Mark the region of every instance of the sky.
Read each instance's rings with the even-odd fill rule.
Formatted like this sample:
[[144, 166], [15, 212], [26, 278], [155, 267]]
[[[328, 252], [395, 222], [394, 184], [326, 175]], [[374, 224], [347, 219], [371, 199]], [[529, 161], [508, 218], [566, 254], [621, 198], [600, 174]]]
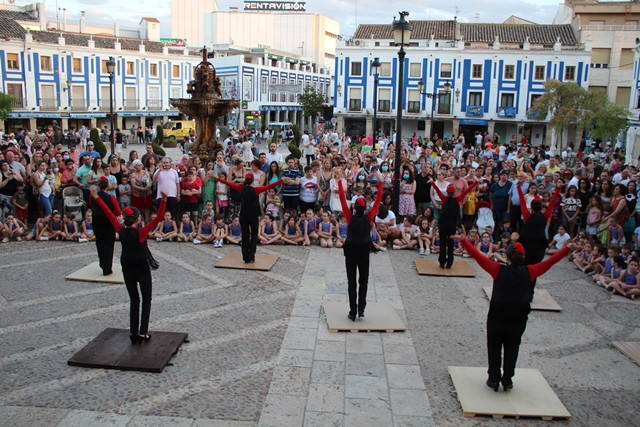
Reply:
[[[448, 2], [432, 0], [395, 1], [393, 7], [389, 7], [389, 0], [307, 0], [307, 12], [324, 14], [340, 22], [341, 34], [345, 36], [353, 35], [358, 24], [377, 24], [390, 23], [399, 11], [410, 11], [409, 20], [439, 19], [448, 20], [456, 16], [460, 22], [501, 22], [513, 15], [541, 24], [551, 24], [561, 0], [452, 0]], [[161, 24], [161, 37], [170, 37], [171, 17], [171, 0], [44, 0], [48, 17], [55, 21], [56, 9], [67, 8], [67, 23], [78, 23], [81, 9], [86, 12], [87, 24], [98, 24], [111, 27], [117, 21], [121, 28], [136, 29], [142, 16], [157, 18]], [[242, 10], [244, 0], [218, 0], [218, 9], [223, 11], [234, 5]], [[22, 5], [32, 3], [26, 0], [16, 0], [16, 4]]]

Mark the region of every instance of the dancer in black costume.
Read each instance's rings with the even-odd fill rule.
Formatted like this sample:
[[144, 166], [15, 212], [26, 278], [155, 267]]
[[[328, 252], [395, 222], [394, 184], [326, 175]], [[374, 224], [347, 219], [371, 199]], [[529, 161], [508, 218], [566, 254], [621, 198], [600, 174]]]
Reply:
[[[501, 381], [505, 391], [513, 388], [513, 378], [522, 335], [525, 331], [530, 307], [529, 290], [534, 280], [546, 272], [558, 261], [575, 249], [575, 245], [569, 244], [545, 261], [531, 265], [525, 265], [525, 251], [523, 245], [517, 242], [509, 246], [507, 250], [507, 265], [502, 265], [489, 259], [467, 240], [463, 229], [462, 234], [450, 237], [461, 242], [463, 247], [493, 279], [492, 295], [487, 320], [488, 376], [486, 384], [497, 392]], [[504, 361], [502, 364], [502, 352], [504, 348]]]
[[92, 223], [99, 260], [99, 265], [105, 276], [112, 274], [112, 267], [116, 232], [113, 225], [109, 221], [105, 212], [108, 211], [120, 217], [121, 212], [117, 198], [105, 192], [108, 186], [108, 181], [106, 176], [101, 176], [99, 182], [99, 191], [96, 196], [104, 202], [106, 209], [95, 209], [91, 197], [90, 200], [90, 206], [92, 209], [93, 218]]
[[[521, 210], [523, 217], [523, 224], [520, 231], [520, 240], [525, 250], [525, 264], [529, 265], [541, 262], [544, 258], [548, 242], [545, 231], [547, 226], [548, 221], [552, 214], [554, 204], [560, 193], [561, 188], [557, 187], [551, 199], [545, 212], [541, 213], [542, 203], [538, 195], [531, 203], [532, 214], [526, 206], [524, 195], [520, 186], [517, 189], [521, 202]], [[530, 301], [534, 300], [533, 299], [536, 280], [533, 280], [530, 290]]]
[[[151, 337], [148, 333], [149, 320], [152, 295], [152, 278], [148, 261], [149, 251], [147, 244], [147, 236], [164, 217], [167, 195], [162, 191], [162, 198], [157, 215], [152, 221], [145, 226], [138, 229], [140, 221], [140, 211], [134, 207], [125, 207], [124, 212], [124, 227], [118, 221], [92, 186], [92, 198], [103, 212], [119, 234], [119, 239], [122, 245], [121, 261], [123, 276], [130, 298], [130, 337], [132, 344], [148, 341]], [[142, 312], [140, 313], [140, 294], [142, 295]], [[140, 293], [138, 293], [138, 283], [140, 287]]]
[[[369, 256], [371, 245], [371, 226], [381, 202], [383, 193], [383, 177], [377, 172], [378, 184], [378, 190], [376, 199], [370, 210], [365, 214], [366, 203], [364, 198], [360, 197], [354, 203], [354, 214], [349, 208], [346, 201], [345, 190], [342, 185], [342, 180], [338, 180], [339, 197], [343, 213], [348, 224], [347, 235], [343, 248], [348, 282], [348, 290], [350, 306], [348, 318], [355, 322], [357, 312], [359, 317], [364, 317], [364, 312], [366, 305], [366, 298], [368, 286], [369, 266]], [[359, 280], [355, 279], [359, 272]]]
[[218, 181], [229, 186], [232, 189], [240, 193], [241, 197], [241, 208], [239, 216], [242, 233], [242, 241], [241, 241], [243, 261], [246, 263], [251, 263], [255, 262], [255, 254], [258, 240], [260, 207], [259, 204], [259, 195], [262, 193], [283, 183], [288, 183], [290, 180], [286, 178], [278, 180], [266, 186], [253, 187], [253, 174], [249, 171], [245, 176], [245, 180], [243, 185], [227, 181], [221, 178], [213, 178]]
[[430, 183], [442, 201], [442, 207], [439, 218], [438, 225], [440, 240], [439, 262], [440, 268], [451, 268], [454, 260], [454, 242], [449, 236], [456, 234], [457, 228], [460, 223], [461, 218], [460, 211], [460, 205], [466, 196], [478, 183], [475, 182], [466, 188], [458, 197], [454, 197], [455, 188], [453, 184], [447, 185], [447, 195], [445, 196], [432, 179]]

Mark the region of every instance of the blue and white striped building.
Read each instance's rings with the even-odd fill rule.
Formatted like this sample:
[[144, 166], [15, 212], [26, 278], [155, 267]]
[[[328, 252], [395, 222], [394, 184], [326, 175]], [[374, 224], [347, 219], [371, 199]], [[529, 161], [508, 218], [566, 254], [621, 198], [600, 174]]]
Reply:
[[[507, 140], [523, 132], [535, 144], [552, 144], [554, 139], [543, 118], [528, 117], [527, 113], [533, 101], [544, 92], [544, 82], [551, 78], [563, 81], [572, 81], [587, 88], [591, 53], [589, 44], [579, 44], [570, 25], [490, 24], [466, 24], [453, 21], [411, 21], [413, 28], [410, 45], [405, 48], [403, 111], [402, 131], [404, 136], [419, 135], [430, 135], [432, 100], [418, 90], [418, 81], [425, 82], [424, 93], [443, 93], [445, 83], [451, 84], [451, 91], [436, 101], [433, 132], [441, 136], [464, 133], [468, 139], [478, 129]], [[353, 39], [344, 41], [337, 51], [335, 66], [334, 107], [340, 123], [348, 134], [368, 134], [372, 132], [374, 78], [371, 69], [372, 60], [377, 56], [381, 64], [378, 84], [377, 133], [392, 134], [395, 128], [398, 78], [398, 48], [394, 46], [391, 25], [360, 25]], [[576, 141], [570, 136], [563, 141]]]

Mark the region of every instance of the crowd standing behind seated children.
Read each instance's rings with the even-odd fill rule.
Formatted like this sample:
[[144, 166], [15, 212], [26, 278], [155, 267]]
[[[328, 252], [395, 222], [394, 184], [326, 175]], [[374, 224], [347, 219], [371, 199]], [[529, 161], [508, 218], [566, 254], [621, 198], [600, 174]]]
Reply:
[[[546, 222], [546, 254], [557, 252], [571, 239], [581, 247], [571, 258], [576, 268], [593, 275], [594, 280], [619, 294], [634, 298], [640, 291], [636, 282], [640, 231], [639, 176], [637, 161], [625, 165], [625, 151], [602, 141], [584, 141], [553, 153], [548, 146], [532, 147], [524, 136], [511, 136], [509, 141], [495, 141], [487, 135], [465, 139], [462, 135], [428, 138], [415, 135], [400, 138], [400, 176], [399, 213], [392, 207], [397, 135], [351, 136], [331, 130], [316, 135], [306, 134], [302, 141], [303, 159], [278, 154], [278, 144], [235, 128], [224, 140], [224, 147], [207, 161], [189, 155], [187, 144], [179, 162], [156, 156], [140, 128], [135, 134], [145, 148], [130, 151], [127, 160], [115, 154], [103, 160], [89, 139], [87, 128], [58, 131], [54, 125], [35, 130], [21, 129], [0, 134], [0, 230], [3, 242], [26, 240], [61, 240], [83, 242], [94, 240], [91, 212], [82, 207], [82, 212], [67, 212], [62, 194], [66, 187], [78, 187], [86, 202], [90, 186], [106, 175], [109, 193], [116, 195], [121, 207], [136, 206], [148, 222], [162, 188], [170, 194], [166, 215], [150, 236], [162, 242], [209, 243], [216, 247], [241, 243], [237, 195], [213, 178], [221, 177], [234, 182], [242, 181], [249, 170], [254, 175], [254, 186], [265, 185], [287, 175], [293, 182], [272, 189], [260, 199], [261, 218], [259, 238], [260, 244], [318, 245], [325, 248], [342, 247], [347, 230], [336, 190], [341, 181], [351, 202], [363, 195], [368, 210], [376, 196], [378, 180], [382, 179], [382, 204], [371, 229], [374, 247], [416, 250], [424, 257], [438, 252], [448, 237], [441, 235], [438, 226], [443, 202], [441, 197], [451, 185], [455, 198], [474, 185], [460, 203], [459, 224], [469, 230], [469, 240], [489, 258], [504, 263], [507, 246], [517, 240], [533, 202], [540, 203]], [[463, 248], [454, 244], [454, 255], [467, 255]]]

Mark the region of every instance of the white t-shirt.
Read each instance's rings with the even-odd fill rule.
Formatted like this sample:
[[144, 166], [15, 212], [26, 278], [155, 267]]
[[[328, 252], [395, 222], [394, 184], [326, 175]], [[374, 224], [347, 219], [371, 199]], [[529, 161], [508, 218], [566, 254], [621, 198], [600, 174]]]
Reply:
[[306, 203], [313, 203], [317, 201], [319, 188], [317, 183], [318, 179], [316, 175], [309, 179], [304, 176], [300, 180], [300, 185], [299, 196], [300, 200]]
[[284, 161], [281, 153], [275, 152], [277, 153], [272, 153], [270, 152], [266, 154], [266, 163], [269, 164], [274, 161], [281, 165]]
[[558, 250], [562, 249], [565, 245], [570, 239], [571, 238], [569, 234], [565, 233], [564, 235], [560, 235], [558, 232], [554, 237], [553, 239], [556, 243], [555, 246]]
[[378, 223], [386, 224], [388, 229], [396, 229], [398, 228], [397, 224], [390, 226], [388, 224], [397, 217], [395, 215], [391, 210], [388, 210], [388, 215], [384, 218], [379, 218], [377, 215], [375, 218], [375, 222]]
[[304, 154], [307, 155], [311, 155], [315, 154], [315, 141], [310, 139], [308, 135], [304, 134], [302, 137], [301, 143], [304, 150]]

